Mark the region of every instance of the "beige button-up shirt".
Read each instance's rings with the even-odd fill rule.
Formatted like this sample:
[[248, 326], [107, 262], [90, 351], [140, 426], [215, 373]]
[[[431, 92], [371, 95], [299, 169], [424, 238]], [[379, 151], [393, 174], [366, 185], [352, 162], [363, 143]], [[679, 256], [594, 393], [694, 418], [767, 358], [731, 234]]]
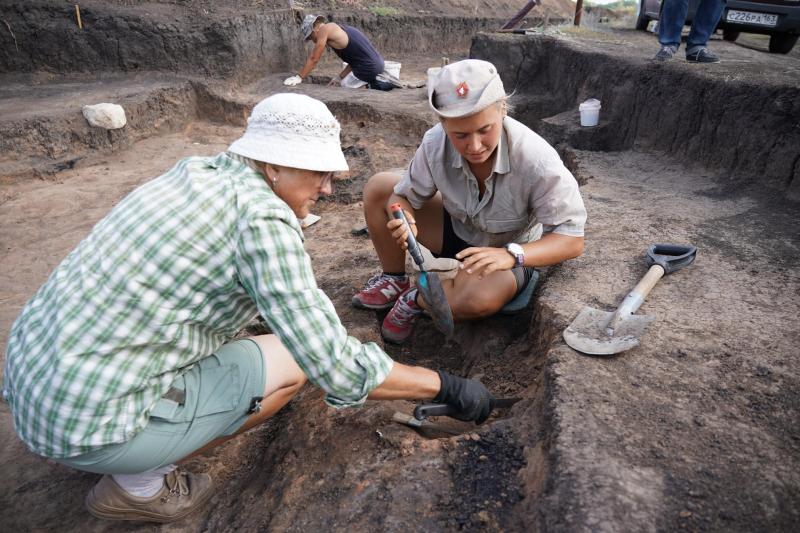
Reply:
[[450, 215], [456, 235], [473, 246], [501, 247], [510, 242], [523, 244], [540, 238], [543, 232], [552, 232], [572, 236], [583, 236], [586, 213], [576, 180], [564, 165], [557, 153], [545, 140], [521, 123], [507, 116], [503, 122], [503, 132], [496, 151], [492, 175], [485, 182], [486, 190], [480, 198], [478, 183], [468, 164], [452, 145], [440, 123], [427, 131], [414, 157], [394, 191], [408, 200], [416, 210], [440, 190], [444, 207]]

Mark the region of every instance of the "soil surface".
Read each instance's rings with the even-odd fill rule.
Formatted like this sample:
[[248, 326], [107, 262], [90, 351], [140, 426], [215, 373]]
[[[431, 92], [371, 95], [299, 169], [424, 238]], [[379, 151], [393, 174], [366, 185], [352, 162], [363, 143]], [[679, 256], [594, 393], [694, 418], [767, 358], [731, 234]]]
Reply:
[[[462, 49], [423, 47], [412, 11], [452, 8], [454, 17], [469, 17], [476, 2], [385, 2], [380, 5], [401, 10], [387, 27], [396, 35], [413, 35], [416, 53], [390, 49], [406, 80], [424, 80], [426, 68], [470, 55], [494, 61], [513, 95], [514, 114], [555, 145], [579, 182], [589, 213], [584, 256], [544, 271], [532, 305], [520, 313], [460, 326], [450, 342], [422, 319], [407, 346], [384, 345], [394, 359], [478, 377], [497, 395], [523, 398], [479, 427], [442, 418], [434, 421], [459, 434], [415, 431], [391, 421], [394, 411], [411, 412], [410, 402], [369, 402], [361, 409], [337, 411], [325, 406], [317, 389], [308, 386], [270, 422], [186, 465], [213, 474], [218, 492], [204, 510], [180, 522], [164, 527], [96, 521], [83, 509], [83, 498], [99, 476], [74, 471], [31, 454], [15, 436], [9, 406], [0, 402], [0, 509], [0, 530], [117, 530], [418, 531], [795, 531], [800, 519], [800, 321], [800, 236], [796, 230], [800, 189], [800, 60], [714, 39], [710, 46], [724, 58], [720, 65], [652, 64], [657, 44], [653, 35], [593, 25], [591, 29], [543, 28], [534, 35], [471, 35]], [[23, 305], [67, 253], [128, 192], [170, 168], [182, 156], [218, 153], [240, 135], [250, 108], [264, 96], [286, 90], [281, 81], [297, 69], [305, 50], [287, 42], [293, 52], [259, 74], [187, 72], [185, 66], [157, 64], [132, 73], [125, 62], [88, 74], [69, 61], [33, 69], [6, 69], [0, 88], [0, 346]], [[329, 295], [351, 336], [380, 343], [380, 314], [351, 308], [350, 297], [379, 266], [369, 239], [350, 232], [363, 224], [361, 189], [372, 172], [405, 166], [433, 119], [427, 108], [425, 88], [378, 92], [325, 86], [341, 65], [329, 56], [308, 80], [293, 90], [324, 100], [343, 124], [342, 146], [352, 168], [315, 212], [323, 218], [305, 231], [319, 286]], [[638, 313], [656, 316], [636, 348], [613, 357], [584, 357], [565, 345], [560, 334], [584, 305], [612, 311], [645, 272], [644, 250], [655, 242], [691, 243], [699, 248], [696, 263], [661, 280]], [[143, 2], [119, 0], [108, 10], [86, 1], [105, 25], [123, 12], [141, 22], [174, 18], [172, 34], [218, 22], [223, 41], [241, 39], [242, 67], [262, 54], [246, 37], [260, 36], [282, 21], [256, 18], [283, 5], [264, 2]], [[122, 131], [107, 132], [88, 127], [80, 115], [81, 104], [114, 101], [126, 107], [129, 123]], [[304, 2], [304, 6], [367, 22], [368, 2]], [[601, 123], [597, 128], [580, 128], [576, 105], [590, 96], [602, 99]], [[230, 24], [232, 9], [252, 24]], [[201, 17], [186, 23], [181, 12], [194, 9]], [[507, 2], [500, 7], [513, 13], [523, 2]], [[453, 18], [443, 17], [442, 27], [452, 29]], [[244, 334], [262, 331], [256, 322]]]

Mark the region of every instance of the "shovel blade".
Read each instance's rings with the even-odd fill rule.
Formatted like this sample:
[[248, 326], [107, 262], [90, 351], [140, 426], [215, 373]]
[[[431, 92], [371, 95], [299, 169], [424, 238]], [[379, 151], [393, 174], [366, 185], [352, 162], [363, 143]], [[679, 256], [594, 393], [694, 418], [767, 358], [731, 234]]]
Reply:
[[592, 355], [609, 355], [618, 353], [638, 346], [640, 338], [649, 324], [656, 318], [650, 315], [630, 315], [622, 320], [611, 337], [605, 331], [614, 313], [595, 309], [587, 306], [583, 308], [578, 315], [562, 334], [568, 346], [582, 353]]
[[437, 274], [422, 271], [419, 276], [417, 285], [422, 295], [424, 300], [428, 305], [428, 311], [436, 327], [448, 338], [452, 336], [454, 329], [454, 324], [452, 312], [439, 278]]

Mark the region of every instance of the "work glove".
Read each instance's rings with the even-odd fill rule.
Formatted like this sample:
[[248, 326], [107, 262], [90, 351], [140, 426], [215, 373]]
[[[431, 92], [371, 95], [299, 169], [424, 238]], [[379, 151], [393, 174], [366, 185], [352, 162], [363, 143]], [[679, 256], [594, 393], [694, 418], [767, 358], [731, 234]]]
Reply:
[[294, 86], [299, 84], [302, 82], [302, 78], [298, 75], [294, 75], [283, 81], [284, 85], [289, 86]]
[[447, 404], [456, 409], [457, 413], [449, 416], [464, 421], [473, 421], [477, 424], [484, 422], [491, 413], [494, 396], [477, 380], [457, 377], [440, 370], [438, 372], [441, 382], [441, 387], [438, 395], [434, 398], [434, 402]]

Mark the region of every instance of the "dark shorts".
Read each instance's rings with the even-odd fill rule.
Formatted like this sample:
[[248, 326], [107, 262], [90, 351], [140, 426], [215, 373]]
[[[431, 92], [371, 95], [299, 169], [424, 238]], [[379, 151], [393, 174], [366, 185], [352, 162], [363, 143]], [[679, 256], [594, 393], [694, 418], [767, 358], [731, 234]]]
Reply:
[[[463, 250], [472, 246], [472, 245], [463, 240], [455, 234], [451, 217], [447, 211], [443, 208], [442, 250], [438, 253], [431, 253], [436, 257], [456, 259], [456, 254]], [[515, 296], [521, 293], [524, 288], [527, 281], [526, 277], [525, 267], [516, 266], [510, 270], [514, 275], [517, 282], [517, 289]], [[531, 278], [529, 272], [527, 278]], [[532, 271], [533, 267], [528, 267]]]
[[372, 81], [368, 82], [368, 88], [374, 90], [387, 91], [392, 91], [395, 87], [393, 84], [379, 80], [375, 79]]
[[473, 245], [471, 245], [463, 240], [455, 234], [452, 222], [451, 217], [447, 211], [443, 208], [443, 223], [442, 246], [442, 250], [438, 253], [432, 253], [436, 257], [455, 259], [455, 255], [459, 252]]

